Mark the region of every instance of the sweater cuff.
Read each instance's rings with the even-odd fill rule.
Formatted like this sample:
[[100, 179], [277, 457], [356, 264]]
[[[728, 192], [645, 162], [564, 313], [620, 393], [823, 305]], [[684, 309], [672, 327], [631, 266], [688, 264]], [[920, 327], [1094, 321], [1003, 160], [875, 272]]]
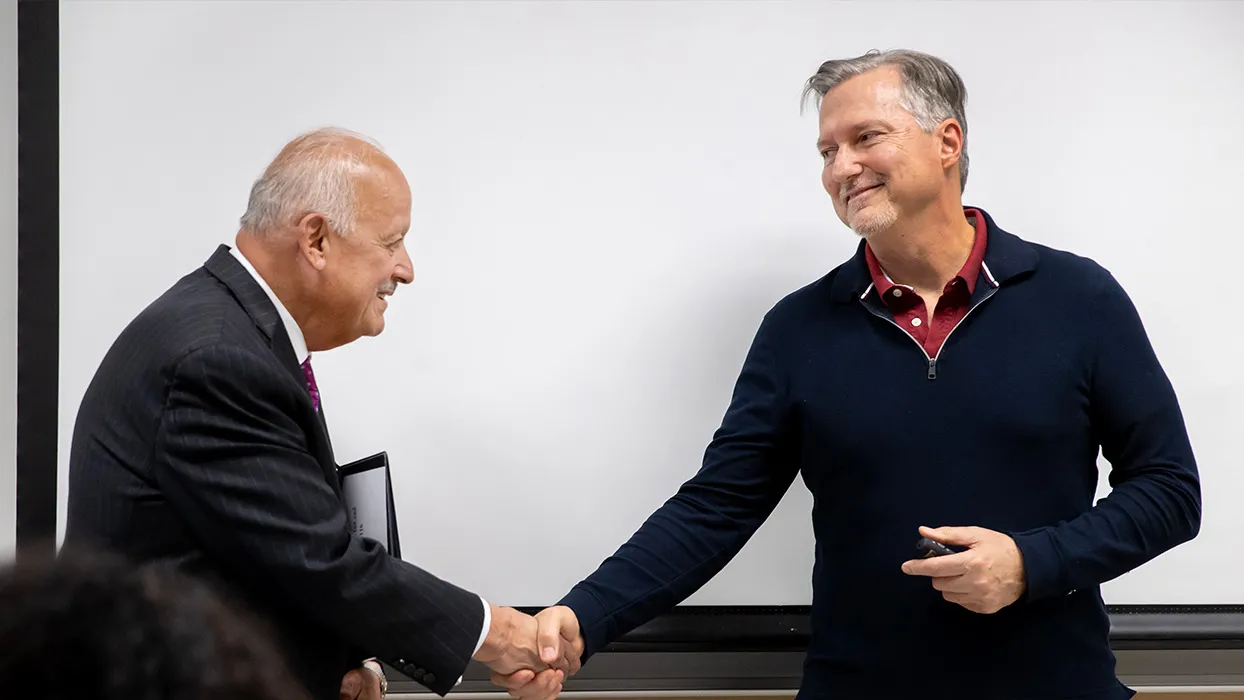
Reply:
[[584, 643], [584, 649], [580, 663], [586, 663], [587, 659], [602, 648], [608, 643], [606, 611], [597, 598], [580, 585], [571, 590], [558, 604], [570, 608], [577, 618]]
[[1049, 527], [1011, 535], [1022, 557], [1026, 580], [1026, 590], [1021, 600], [1031, 602], [1067, 593], [1066, 574], [1059, 551], [1053, 539]]

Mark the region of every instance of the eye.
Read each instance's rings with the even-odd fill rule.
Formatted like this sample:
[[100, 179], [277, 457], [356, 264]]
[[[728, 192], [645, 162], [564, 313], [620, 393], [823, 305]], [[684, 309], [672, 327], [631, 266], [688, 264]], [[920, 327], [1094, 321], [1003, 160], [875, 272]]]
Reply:
[[822, 150], [821, 150], [820, 154], [824, 161], [828, 161], [832, 160], [836, 153], [836, 148], [827, 148]]
[[879, 132], [872, 131], [861, 134], [858, 140], [861, 144], [875, 139], [876, 135], [877, 137]]

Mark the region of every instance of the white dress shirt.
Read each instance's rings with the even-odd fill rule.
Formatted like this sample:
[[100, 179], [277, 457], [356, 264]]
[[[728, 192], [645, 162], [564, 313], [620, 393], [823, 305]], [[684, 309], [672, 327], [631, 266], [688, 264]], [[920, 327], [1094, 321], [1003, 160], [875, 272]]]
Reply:
[[[230, 252], [255, 280], [271, 301], [282, 320], [294, 351], [295, 357], [300, 365], [308, 359], [310, 355], [303, 332], [287, 309], [260, 274], [256, 270], [247, 258], [235, 247], [231, 247]], [[491, 625], [490, 605], [481, 597], [484, 613], [483, 625], [475, 651], [472, 655], [482, 647]], [[458, 683], [462, 680], [460, 676]]]

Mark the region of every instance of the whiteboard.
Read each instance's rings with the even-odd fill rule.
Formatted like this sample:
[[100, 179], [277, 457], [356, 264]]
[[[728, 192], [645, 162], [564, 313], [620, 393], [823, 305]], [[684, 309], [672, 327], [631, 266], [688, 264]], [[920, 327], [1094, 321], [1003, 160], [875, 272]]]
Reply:
[[[1181, 399], [1203, 477], [1204, 521], [1200, 538], [1105, 586], [1110, 603], [1244, 603], [1244, 556], [1235, 542], [1244, 528], [1244, 479], [1235, 442], [1244, 423], [1244, 337], [1229, 300], [1240, 292], [1230, 264], [1244, 255], [1235, 202], [1244, 188], [1244, 42], [1244, 3], [1127, 3], [443, 2], [91, 2], [61, 4], [61, 199], [60, 512], [63, 525], [69, 440], [78, 401], [107, 347], [134, 314], [233, 235], [252, 181], [286, 140], [306, 129], [337, 124], [375, 136], [405, 170], [414, 191], [411, 249], [417, 278], [391, 301], [385, 334], [316, 357], [317, 374], [340, 463], [386, 449], [390, 454], [405, 557], [502, 605], [552, 603], [617, 547], [698, 468], [760, 318], [777, 300], [848, 259], [858, 241], [836, 218], [819, 181], [815, 110], [800, 111], [802, 83], [824, 59], [904, 46], [942, 55], [960, 70], [968, 86], [968, 144], [973, 166], [964, 201], [986, 208], [1004, 228], [1035, 241], [1092, 257], [1112, 271], [1133, 296]], [[774, 515], [728, 568], [687, 602], [698, 604], [808, 604], [813, 553], [809, 494], [798, 480]]]
[[0, 2], [0, 130], [3, 134], [0, 138], [0, 194], [0, 338], [6, 338], [0, 345], [0, 561], [11, 562], [16, 550], [16, 450], [17, 366], [16, 340], [17, 334], [17, 101], [17, 13], [17, 2]]

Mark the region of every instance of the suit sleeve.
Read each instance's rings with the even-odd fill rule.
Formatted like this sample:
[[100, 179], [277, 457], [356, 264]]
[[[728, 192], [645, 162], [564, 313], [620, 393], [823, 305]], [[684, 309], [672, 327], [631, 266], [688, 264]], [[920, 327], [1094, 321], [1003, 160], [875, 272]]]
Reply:
[[1110, 470], [1111, 493], [1086, 512], [1070, 521], [1014, 536], [1026, 565], [1028, 600], [1037, 600], [1097, 585], [1120, 576], [1197, 535], [1201, 519], [1201, 492], [1197, 467], [1177, 397], [1153, 349], [1137, 311], [1124, 290], [1108, 272], [1101, 270], [1104, 282], [1095, 300], [1096, 353], [1090, 387], [1090, 418]]
[[192, 352], [177, 364], [166, 401], [156, 448], [156, 477], [163, 493], [206, 549], [235, 575], [257, 590], [268, 590], [351, 645], [392, 663], [417, 664], [425, 685], [442, 696], [450, 690], [474, 652], [483, 621], [480, 598], [388, 554], [377, 543], [354, 536], [348, 530], [345, 511], [316, 459], [307, 451], [305, 434], [282, 403], [290, 393], [286, 377], [274, 374], [260, 359], [238, 349], [220, 345]]
[[731, 404], [706, 451], [701, 469], [590, 576], [570, 591], [560, 603], [572, 609], [580, 622], [585, 644], [584, 660], [620, 636], [678, 604], [716, 575], [740, 550], [776, 507], [798, 473], [798, 464], [790, 452], [791, 437], [787, 419], [785, 383], [772, 347], [771, 330], [767, 318], [753, 343], [734, 388]]

